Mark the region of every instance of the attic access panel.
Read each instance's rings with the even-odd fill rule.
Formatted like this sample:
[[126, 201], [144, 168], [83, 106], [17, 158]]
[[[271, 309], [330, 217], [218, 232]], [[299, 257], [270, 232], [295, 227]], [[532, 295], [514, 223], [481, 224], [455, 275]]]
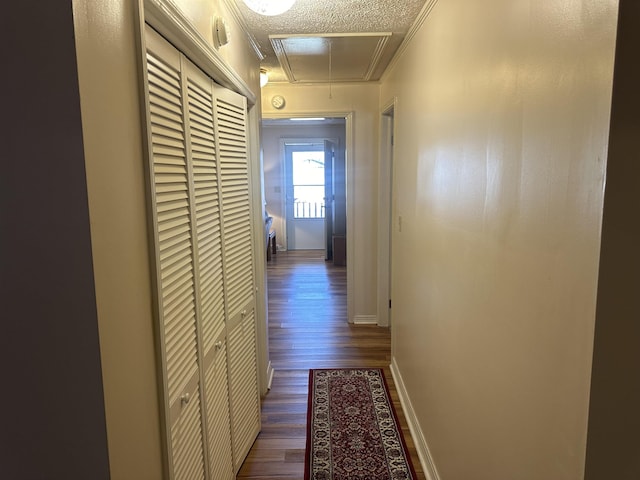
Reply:
[[387, 43], [392, 34], [387, 32], [381, 33], [312, 34], [300, 35], [269, 35], [270, 40], [280, 64], [290, 83], [359, 82], [379, 79], [386, 65], [380, 64], [383, 57], [388, 63]]

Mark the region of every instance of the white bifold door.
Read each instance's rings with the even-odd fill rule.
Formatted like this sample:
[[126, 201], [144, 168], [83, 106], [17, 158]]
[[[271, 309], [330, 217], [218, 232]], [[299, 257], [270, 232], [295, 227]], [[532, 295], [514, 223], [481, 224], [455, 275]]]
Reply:
[[254, 269], [250, 185], [247, 150], [246, 99], [216, 84], [148, 25], [145, 32], [146, 53], [147, 117], [149, 149], [150, 195], [157, 293], [159, 360], [162, 373], [166, 439], [167, 477], [176, 480], [206, 479], [215, 480], [233, 480], [260, 429], [260, 411], [257, 375]]

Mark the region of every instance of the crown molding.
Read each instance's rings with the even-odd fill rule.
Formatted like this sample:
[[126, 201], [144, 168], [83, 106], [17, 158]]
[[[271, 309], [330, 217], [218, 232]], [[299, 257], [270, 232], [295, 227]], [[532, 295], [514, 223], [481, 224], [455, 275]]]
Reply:
[[373, 55], [368, 69], [363, 79], [364, 81], [370, 81], [376, 68], [377, 68], [379, 64], [388, 42], [391, 35], [390, 33], [385, 36], [381, 36], [379, 40]]
[[427, 0], [427, 1], [421, 10], [416, 19], [408, 31], [403, 40], [381, 77], [381, 80], [385, 80], [388, 74], [399, 60], [405, 52], [415, 35], [425, 22], [438, 0]]
[[233, 18], [240, 27], [247, 38], [247, 39], [255, 54], [259, 61], [263, 61], [266, 57], [261, 50], [260, 46], [255, 38], [251, 32], [250, 32], [245, 20], [237, 6], [237, 3], [233, 0], [222, 0], [224, 4], [230, 13]]

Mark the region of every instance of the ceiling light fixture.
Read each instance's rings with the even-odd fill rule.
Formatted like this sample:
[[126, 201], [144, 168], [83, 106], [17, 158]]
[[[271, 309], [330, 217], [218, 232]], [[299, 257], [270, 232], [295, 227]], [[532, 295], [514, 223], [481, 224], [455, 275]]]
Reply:
[[273, 16], [283, 14], [292, 7], [296, 0], [244, 0], [244, 2], [250, 9], [259, 14], [267, 16]]
[[265, 86], [268, 82], [268, 73], [266, 69], [262, 68], [260, 68], [260, 86], [261, 88]]

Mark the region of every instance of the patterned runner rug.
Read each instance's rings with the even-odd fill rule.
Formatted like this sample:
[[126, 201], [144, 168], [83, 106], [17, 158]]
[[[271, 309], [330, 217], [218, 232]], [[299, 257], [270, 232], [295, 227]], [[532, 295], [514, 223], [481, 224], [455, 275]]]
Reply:
[[310, 371], [305, 470], [305, 480], [414, 480], [416, 477], [389, 393], [382, 369], [319, 369]]

